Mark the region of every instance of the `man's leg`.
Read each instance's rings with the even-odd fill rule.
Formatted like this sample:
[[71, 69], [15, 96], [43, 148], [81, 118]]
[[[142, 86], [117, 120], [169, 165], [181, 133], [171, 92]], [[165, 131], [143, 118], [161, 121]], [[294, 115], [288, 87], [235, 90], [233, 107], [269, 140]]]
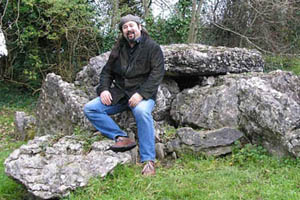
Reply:
[[150, 99], [148, 100], [144, 100], [139, 103], [136, 107], [132, 108], [131, 108], [136, 121], [138, 132], [139, 146], [140, 150], [141, 162], [152, 161], [154, 162], [156, 157], [155, 150], [155, 139], [154, 124], [152, 115], [152, 111], [155, 105], [155, 104], [154, 100]]
[[127, 105], [118, 104], [110, 106], [106, 106], [101, 102], [100, 97], [98, 97], [87, 103], [84, 107], [84, 113], [85, 115], [93, 125], [100, 133], [109, 138], [115, 140], [117, 136], [122, 136], [127, 137], [127, 134], [123, 131], [120, 128], [109, 115], [115, 114], [123, 111], [127, 109]]

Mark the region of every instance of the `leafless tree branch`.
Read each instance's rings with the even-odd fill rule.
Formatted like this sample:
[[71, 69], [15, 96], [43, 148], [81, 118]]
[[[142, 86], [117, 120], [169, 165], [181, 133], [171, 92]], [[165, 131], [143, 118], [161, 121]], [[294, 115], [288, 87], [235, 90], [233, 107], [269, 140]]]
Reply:
[[[7, 8], [8, 6], [9, 0], [7, 0], [5, 5], [4, 10], [1, 16], [0, 21], [0, 27], [2, 27], [2, 20], [6, 13]], [[2, 1], [2, 0], [0, 2], [1, 5]]]

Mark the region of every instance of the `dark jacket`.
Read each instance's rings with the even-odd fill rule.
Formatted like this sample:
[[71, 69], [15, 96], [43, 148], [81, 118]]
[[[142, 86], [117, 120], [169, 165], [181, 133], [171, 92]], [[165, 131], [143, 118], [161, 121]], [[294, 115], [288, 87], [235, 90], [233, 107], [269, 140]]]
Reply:
[[140, 42], [137, 46], [135, 50], [131, 56], [129, 54], [130, 48], [128, 44], [122, 45], [120, 49], [118, 58], [112, 63], [107, 62], [105, 66], [104, 66], [100, 75], [100, 83], [97, 89], [97, 93], [99, 97], [102, 91], [107, 90], [111, 92], [113, 100], [111, 104], [115, 104], [123, 100], [128, 100], [133, 94], [137, 92], [145, 99], [156, 99], [158, 87], [162, 80], [165, 72], [164, 67], [164, 59], [162, 51], [159, 45], [150, 38], [143, 36], [142, 37]]

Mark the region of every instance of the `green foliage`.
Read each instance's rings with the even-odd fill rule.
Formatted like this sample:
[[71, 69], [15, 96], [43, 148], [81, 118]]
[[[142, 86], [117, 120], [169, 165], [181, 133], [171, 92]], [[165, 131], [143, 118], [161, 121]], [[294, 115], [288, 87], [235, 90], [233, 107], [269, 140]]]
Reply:
[[117, 38], [118, 38], [120, 33], [119, 32], [119, 31], [115, 29], [116, 30], [110, 30], [110, 32], [109, 32], [103, 36], [103, 42], [101, 44], [101, 52], [99, 53], [103, 53], [111, 50], [111, 49], [115, 43]]
[[267, 152], [264, 148], [260, 146], [256, 146], [251, 144], [246, 144], [244, 147], [240, 142], [236, 142], [233, 148], [231, 158], [230, 156], [231, 163], [232, 165], [245, 166], [251, 163], [258, 163], [267, 159], [268, 157]]
[[190, 22], [191, 18], [191, 12], [192, 2], [189, 0], [180, 0], [176, 5], [176, 7], [178, 11], [173, 13], [167, 18], [158, 17], [155, 19], [151, 16], [149, 16], [146, 20], [145, 18], [146, 23], [146, 27], [150, 34], [152, 38], [160, 44], [167, 44], [186, 43], [188, 39], [188, 35]]
[[[61, 75], [69, 81], [73, 80], [76, 72], [87, 62], [89, 58], [96, 55], [100, 51], [98, 42], [101, 42], [97, 26], [93, 20], [95, 14], [92, 6], [85, 0], [29, 0], [17, 1], [10, 0], [2, 21], [2, 28], [6, 36], [9, 55], [2, 63], [4, 67], [0, 74], [2, 78], [11, 79], [27, 84], [32, 88], [39, 88], [42, 80], [48, 72], [54, 72]], [[4, 10], [4, 4], [0, 4], [0, 10]]]
[[[156, 23], [153, 23], [153, 24], [149, 26], [147, 24], [147, 27], [151, 36], [156, 41], [161, 44], [171, 44], [182, 43], [186, 43], [188, 35], [189, 23], [190, 22], [186, 19], [180, 18], [176, 16], [174, 16], [167, 19], [168, 20], [161, 19], [157, 19]], [[173, 31], [176, 30], [178, 31]]]

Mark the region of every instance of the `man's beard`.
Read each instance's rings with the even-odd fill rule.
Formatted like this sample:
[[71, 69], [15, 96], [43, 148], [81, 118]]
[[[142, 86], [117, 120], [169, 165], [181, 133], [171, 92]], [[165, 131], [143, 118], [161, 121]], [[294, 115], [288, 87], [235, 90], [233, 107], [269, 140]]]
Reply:
[[[127, 37], [126, 38], [129, 43], [134, 43], [136, 39], [135, 33], [130, 31], [130, 32], [127, 33]], [[131, 38], [129, 38], [129, 34], [133, 34], [133, 37]]]

